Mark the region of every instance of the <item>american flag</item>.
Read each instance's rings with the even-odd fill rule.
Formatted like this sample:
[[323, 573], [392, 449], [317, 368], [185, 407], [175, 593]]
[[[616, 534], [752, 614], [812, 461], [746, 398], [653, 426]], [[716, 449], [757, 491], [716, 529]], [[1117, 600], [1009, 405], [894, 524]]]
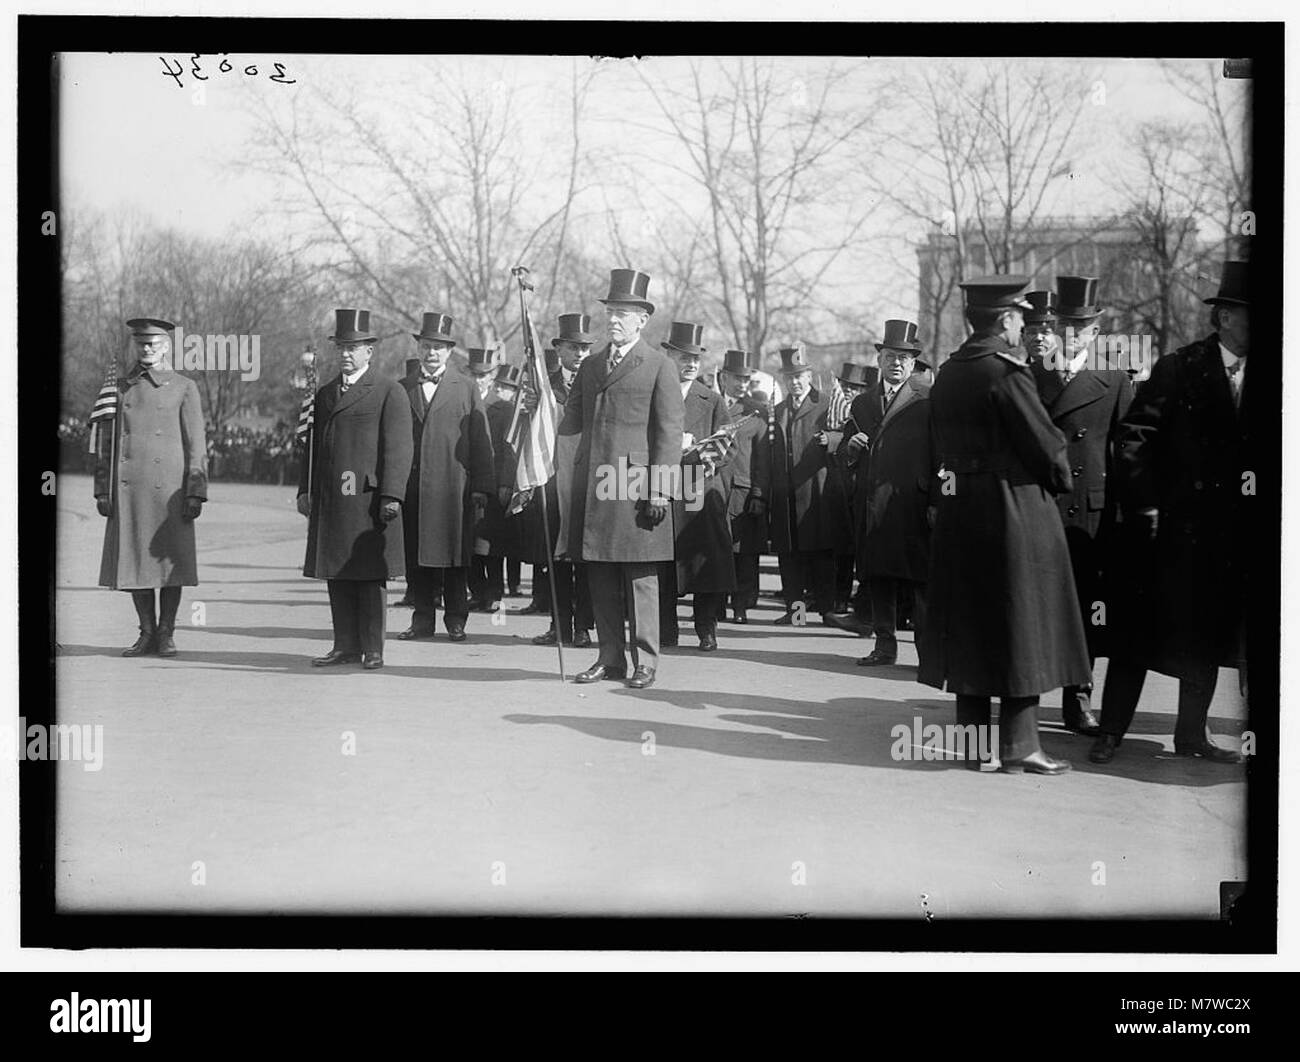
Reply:
[[840, 430], [849, 419], [851, 403], [848, 397], [844, 394], [838, 379], [832, 379], [830, 402], [826, 426], [828, 430]]
[[306, 379], [305, 392], [301, 402], [299, 419], [295, 434], [295, 438], [300, 442], [305, 442], [314, 422], [314, 403], [317, 386], [316, 368], [314, 360], [306, 367]]
[[107, 421], [111, 430], [112, 421], [117, 416], [118, 406], [117, 366], [115, 356], [110, 355], [105, 372], [104, 380], [94, 402], [88, 421], [90, 427], [88, 452], [94, 454], [97, 449], [102, 422]]
[[539, 363], [538, 352], [541, 342], [530, 316], [525, 313], [525, 360], [526, 378], [538, 395], [537, 409], [530, 415], [517, 417], [515, 430], [510, 442], [518, 456], [515, 490], [508, 510], [511, 514], [519, 513], [528, 501], [534, 488], [544, 485], [554, 474], [554, 458], [558, 421], [557, 405], [548, 375]]

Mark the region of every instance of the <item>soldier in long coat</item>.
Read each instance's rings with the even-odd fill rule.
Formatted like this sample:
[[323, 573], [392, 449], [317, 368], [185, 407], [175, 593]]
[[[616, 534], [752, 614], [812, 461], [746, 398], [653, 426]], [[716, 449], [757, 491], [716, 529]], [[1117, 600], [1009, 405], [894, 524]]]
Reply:
[[198, 585], [194, 524], [208, 495], [204, 421], [196, 383], [170, 369], [173, 324], [154, 318], [129, 319], [137, 360], [132, 370], [117, 380], [117, 413], [100, 435], [94, 478], [94, 492], [99, 513], [107, 518], [98, 585], [131, 593], [139, 622], [139, 638], [122, 655], [131, 657], [154, 653], [167, 657], [176, 655], [173, 634], [183, 586]]
[[1027, 277], [999, 276], [963, 282], [973, 334], [943, 365], [929, 396], [936, 449], [942, 472], [932, 548], [927, 622], [921, 632], [919, 681], [957, 694], [957, 725], [989, 726], [992, 696], [1000, 696], [999, 742], [1004, 769], [1060, 774], [1070, 765], [1045, 755], [1039, 743], [1036, 713], [1038, 694], [1061, 686], [1085, 684], [1090, 674], [1081, 618], [1064, 533], [1052, 494], [1068, 492], [1072, 482], [1064, 437], [1049, 420], [1019, 348]]
[[303, 461], [297, 508], [309, 519], [304, 576], [327, 580], [334, 639], [332, 651], [312, 661], [313, 666], [328, 667], [358, 660], [367, 671], [383, 667], [386, 580], [404, 574], [404, 539], [400, 508], [412, 461], [410, 406], [400, 382], [381, 376], [370, 363], [376, 338], [371, 332], [368, 310], [338, 309], [333, 340], [341, 352], [341, 373], [316, 391], [315, 416], [309, 439], [310, 461]]
[[[1132, 386], [1125, 371], [1088, 364], [1098, 333], [1102, 310], [1096, 300], [1097, 278], [1058, 276], [1056, 292], [1029, 292], [1034, 308], [1026, 312], [1025, 345], [1038, 393], [1052, 420], [1066, 438], [1073, 489], [1055, 498], [1064, 527], [1091, 660], [1106, 653], [1102, 567], [1118, 510], [1113, 461], [1118, 427], [1132, 400]], [[1097, 722], [1091, 711], [1091, 682], [1082, 686], [1066, 686], [1062, 692], [1062, 711], [1065, 728], [1082, 733], [1097, 733]]]
[[634, 673], [626, 680], [629, 688], [642, 689], [654, 683], [659, 654], [658, 563], [674, 558], [670, 495], [675, 481], [679, 484], [683, 409], [677, 369], [671, 360], [640, 338], [654, 306], [647, 299], [649, 276], [632, 269], [615, 269], [606, 299], [611, 343], [581, 364], [558, 431], [562, 435], [581, 434], [574, 464], [574, 487], [569, 555], [586, 563], [600, 646], [598, 662], [574, 678], [579, 683], [626, 677], [626, 620], [630, 620]]
[[841, 435], [829, 430], [830, 396], [811, 386], [812, 371], [802, 347], [781, 348], [782, 372], [787, 394], [774, 411], [772, 431], [772, 496], [770, 532], [772, 546], [777, 555], [787, 613], [775, 622], [780, 625], [795, 623], [800, 604], [805, 612], [833, 613], [835, 592], [835, 552], [839, 516], [830, 508], [843, 502], [827, 494], [828, 450], [838, 447]]
[[468, 611], [468, 577], [475, 529], [496, 486], [494, 462], [485, 410], [474, 375], [458, 367], [453, 351], [452, 318], [442, 313], [424, 314], [421, 334], [414, 334], [423, 362], [423, 376], [405, 389], [412, 420], [413, 458], [405, 491], [408, 544], [408, 583], [415, 606], [410, 627], [396, 636], [403, 640], [430, 638], [436, 633], [437, 600], [443, 600], [445, 628], [450, 641], [464, 641]]
[[938, 490], [937, 463], [933, 453], [928, 382], [914, 371], [921, 349], [915, 324], [909, 321], [887, 320], [883, 342], [876, 344], [880, 360], [879, 380], [869, 392], [854, 399], [841, 451], [854, 473], [854, 508], [858, 577], [867, 585], [875, 643], [872, 653], [856, 662], [862, 666], [890, 666], [897, 660], [897, 617], [899, 596], [910, 598], [919, 653], [925, 617], [925, 589], [929, 574], [932, 495]]
[[1248, 263], [1225, 262], [1219, 293], [1204, 301], [1211, 306], [1212, 334], [1156, 361], [1120, 427], [1117, 466], [1124, 529], [1109, 556], [1123, 563], [1124, 578], [1111, 578], [1110, 622], [1113, 644], [1103, 693], [1099, 735], [1089, 755], [1093, 762], [1109, 762], [1133, 718], [1148, 668], [1179, 678], [1178, 713], [1174, 736], [1175, 753], [1223, 763], [1239, 763], [1241, 754], [1213, 743], [1207, 724], [1220, 666], [1245, 668], [1244, 600], [1248, 559], [1241, 549], [1248, 497], [1242, 488], [1252, 464], [1247, 443], [1250, 420], [1246, 362], [1250, 346]]
[[686, 322], [672, 322], [669, 339], [661, 345], [677, 363], [683, 402], [683, 496], [673, 501], [675, 560], [660, 567], [660, 645], [677, 645], [679, 638], [677, 600], [680, 595], [692, 594], [692, 619], [702, 652], [717, 649], [716, 628], [728, 594], [736, 588], [726, 484], [716, 473], [730, 458], [730, 444], [718, 451], [718, 461], [695, 451], [695, 444], [719, 431], [730, 422], [722, 396], [699, 380], [700, 359], [705, 350], [701, 343], [703, 326]]
[[758, 359], [748, 351], [727, 349], [719, 375], [725, 412], [731, 422], [744, 421], [735, 431], [731, 456], [719, 473], [727, 499], [727, 513], [730, 524], [736, 587], [732, 596], [733, 620], [739, 624], [747, 624], [747, 611], [758, 603], [760, 557], [768, 545], [767, 507], [771, 491], [771, 450], [768, 439], [769, 417], [767, 406], [749, 395], [750, 383], [758, 366]]

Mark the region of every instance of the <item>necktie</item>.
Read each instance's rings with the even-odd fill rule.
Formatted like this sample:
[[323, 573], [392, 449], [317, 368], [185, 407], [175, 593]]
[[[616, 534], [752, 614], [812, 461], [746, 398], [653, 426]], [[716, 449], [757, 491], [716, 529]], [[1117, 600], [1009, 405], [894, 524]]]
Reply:
[[349, 387], [350, 386], [346, 379], [341, 378], [340, 383], [340, 394], [345, 394]]
[[1234, 364], [1226, 369], [1235, 406], [1239, 409], [1241, 400], [1243, 377], [1242, 371], [1245, 366], [1245, 358], [1239, 358]]
[[883, 388], [882, 393], [881, 404], [882, 414], [886, 412], [891, 402], [893, 393], [887, 388]]

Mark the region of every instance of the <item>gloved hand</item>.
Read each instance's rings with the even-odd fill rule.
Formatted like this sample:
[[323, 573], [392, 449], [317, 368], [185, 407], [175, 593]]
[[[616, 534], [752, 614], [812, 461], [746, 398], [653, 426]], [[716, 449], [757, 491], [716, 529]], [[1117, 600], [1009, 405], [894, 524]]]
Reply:
[[520, 402], [521, 409], [525, 412], [531, 414], [537, 410], [539, 403], [539, 394], [531, 388], [525, 388], [522, 392]]
[[1158, 509], [1154, 508], [1140, 510], [1136, 513], [1135, 526], [1139, 533], [1153, 541], [1157, 536], [1158, 526]]
[[203, 508], [203, 499], [195, 497], [187, 497], [184, 501], [183, 511], [182, 515], [184, 520], [191, 521], [200, 516]]
[[96, 496], [96, 502], [97, 510], [101, 516], [108, 518], [112, 516], [112, 505], [109, 496]]
[[499, 487], [497, 493], [498, 503], [504, 509], [508, 506], [513, 495], [513, 489], [509, 487]]
[[395, 499], [384, 499], [380, 507], [380, 517], [384, 524], [390, 523], [401, 515], [401, 502]]
[[666, 500], [662, 498], [652, 498], [646, 502], [645, 509], [645, 513], [652, 525], [656, 526], [663, 521], [667, 514], [668, 508], [668, 504]]
[[859, 432], [851, 437], [848, 442], [848, 449], [850, 456], [855, 457], [868, 447], [870, 442], [869, 437], [865, 433]]
[[476, 519], [481, 519], [485, 513], [487, 504], [487, 494], [479, 492], [472, 492], [470, 496], [471, 503]]
[[305, 517], [310, 517], [312, 500], [310, 494], [301, 494], [297, 496], [297, 511]]
[[760, 496], [754, 495], [750, 495], [746, 500], [744, 511], [746, 515], [753, 517], [760, 517], [764, 515], [766, 511], [766, 501]]

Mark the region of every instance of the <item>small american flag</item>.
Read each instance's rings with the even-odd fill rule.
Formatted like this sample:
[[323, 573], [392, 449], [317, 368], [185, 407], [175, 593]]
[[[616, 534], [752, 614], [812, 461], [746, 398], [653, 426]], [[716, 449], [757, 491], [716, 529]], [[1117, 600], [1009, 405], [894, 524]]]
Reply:
[[850, 415], [851, 402], [843, 392], [838, 379], [832, 379], [830, 402], [826, 426], [828, 430], [840, 430], [849, 419]]
[[101, 427], [101, 422], [108, 421], [111, 431], [111, 423], [118, 413], [117, 365], [115, 356], [110, 355], [105, 372], [104, 380], [94, 402], [88, 421], [90, 427], [88, 453], [96, 453]]
[[305, 442], [314, 422], [314, 403], [317, 386], [316, 368], [314, 361], [306, 368], [306, 377], [305, 392], [301, 402], [299, 418], [295, 434], [296, 441]]
[[542, 486], [554, 476], [554, 459], [558, 422], [557, 404], [548, 376], [539, 362], [540, 340], [530, 316], [525, 315], [525, 359], [532, 386], [538, 393], [537, 409], [529, 416], [517, 418], [515, 437], [511, 442], [519, 456], [514, 493], [508, 511], [513, 515], [521, 510], [536, 487]]

